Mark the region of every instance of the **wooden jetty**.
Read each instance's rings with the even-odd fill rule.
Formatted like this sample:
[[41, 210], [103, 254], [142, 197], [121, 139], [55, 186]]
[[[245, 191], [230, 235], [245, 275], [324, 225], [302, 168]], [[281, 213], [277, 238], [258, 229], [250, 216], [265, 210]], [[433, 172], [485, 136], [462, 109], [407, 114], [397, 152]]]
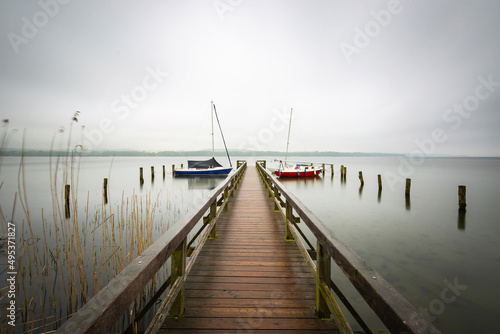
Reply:
[[[285, 333], [308, 333], [312, 332], [353, 333], [337, 302], [338, 297], [366, 333], [373, 333], [342, 294], [331, 278], [331, 266], [337, 264], [391, 333], [441, 333], [424, 318], [387, 282], [338, 238], [292, 194], [288, 193], [265, 167], [265, 163], [257, 162], [257, 168], [247, 170], [246, 162], [238, 161], [237, 172], [229, 175], [211, 194], [207, 201], [199, 204], [129, 265], [64, 324], [56, 333], [108, 333], [124, 313], [129, 312], [130, 306], [159, 269], [169, 260], [171, 264], [171, 274], [167, 282], [168, 294], [145, 333], [234, 333], [238, 332]], [[301, 231], [307, 227], [317, 239], [314, 246]]]
[[261, 330], [280, 330], [280, 333], [304, 333], [321, 332], [340, 333], [332, 320], [325, 321], [317, 318], [315, 313], [316, 299], [316, 291], [315, 280], [295, 243], [285, 240], [285, 226], [280, 215], [274, 212], [274, 207], [261, 183], [256, 169], [249, 169], [227, 212], [223, 212], [217, 223], [217, 237], [207, 241], [193, 267], [186, 282], [186, 310], [182, 317], [177, 319], [167, 319], [159, 332], [172, 333], [237, 333]]

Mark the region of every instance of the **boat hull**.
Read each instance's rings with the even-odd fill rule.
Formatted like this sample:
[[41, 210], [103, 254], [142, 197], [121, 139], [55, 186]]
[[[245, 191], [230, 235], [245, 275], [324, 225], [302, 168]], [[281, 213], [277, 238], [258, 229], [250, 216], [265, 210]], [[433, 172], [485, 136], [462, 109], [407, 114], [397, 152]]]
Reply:
[[275, 171], [275, 175], [282, 178], [289, 178], [308, 177], [312, 177], [319, 176], [321, 172], [321, 169], [315, 169], [313, 170], [277, 170]]
[[177, 176], [218, 176], [225, 175], [229, 174], [232, 170], [232, 168], [227, 168], [222, 167], [218, 168], [198, 169], [190, 168], [192, 169], [175, 169], [174, 171], [174, 175]]

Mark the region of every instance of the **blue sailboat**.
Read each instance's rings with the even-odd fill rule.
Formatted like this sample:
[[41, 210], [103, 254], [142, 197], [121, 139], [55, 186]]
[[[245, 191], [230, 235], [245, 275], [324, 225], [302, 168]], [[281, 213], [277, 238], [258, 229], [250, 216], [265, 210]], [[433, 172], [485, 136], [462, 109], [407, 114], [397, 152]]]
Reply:
[[[188, 160], [188, 168], [180, 168], [174, 169], [174, 176], [223, 176], [229, 174], [232, 170], [232, 166], [230, 158], [220, 124], [214, 103], [211, 100], [211, 110], [212, 132], [212, 158], [207, 160]], [[215, 113], [224, 144], [229, 161], [230, 167], [223, 167], [214, 157], [214, 138], [213, 117], [214, 113]]]

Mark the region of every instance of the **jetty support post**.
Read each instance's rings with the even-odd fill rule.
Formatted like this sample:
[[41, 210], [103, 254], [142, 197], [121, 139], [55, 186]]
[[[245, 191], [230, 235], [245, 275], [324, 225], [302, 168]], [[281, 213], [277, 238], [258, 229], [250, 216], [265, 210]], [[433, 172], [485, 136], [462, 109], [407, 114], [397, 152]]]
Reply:
[[68, 219], [69, 219], [71, 215], [70, 212], [70, 186], [71, 185], [67, 184], [65, 186], [65, 218]]
[[466, 186], [464, 185], [459, 185], [458, 188], [458, 199], [459, 211], [466, 211], [466, 205], [467, 207], [466, 200]]
[[140, 167], [140, 184], [142, 185], [144, 182], [143, 171], [143, 167]]
[[318, 278], [319, 282], [316, 283], [316, 310], [318, 318], [323, 319], [330, 318], [331, 311], [328, 304], [327, 299], [321, 292], [321, 285], [326, 285], [324, 291], [330, 291], [329, 283], [331, 279], [331, 259], [329, 255], [326, 251], [322, 245], [318, 240], [317, 245], [317, 270]]
[[[182, 280], [186, 270], [187, 243], [187, 239], [185, 238], [172, 254], [171, 259], [171, 279], [172, 285], [176, 283], [177, 280]], [[169, 311], [169, 318], [178, 318], [182, 316], [184, 312], [185, 308], [185, 285], [186, 284], [182, 283], [182, 287], [171, 307]]]
[[107, 204], [108, 202], [108, 178], [104, 178], [103, 187], [103, 191], [104, 203]]

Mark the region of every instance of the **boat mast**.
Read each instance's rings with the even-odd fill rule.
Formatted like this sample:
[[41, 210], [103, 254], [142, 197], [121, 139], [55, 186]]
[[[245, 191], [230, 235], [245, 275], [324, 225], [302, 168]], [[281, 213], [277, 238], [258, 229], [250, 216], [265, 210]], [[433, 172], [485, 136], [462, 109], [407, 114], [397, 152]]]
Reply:
[[293, 108], [291, 108], [290, 116], [289, 127], [288, 134], [287, 145], [285, 159], [285, 163], [287, 160], [288, 151], [289, 145], [289, 140], [290, 136], [291, 124], [292, 118]]
[[212, 139], [212, 157], [214, 157], [214, 134], [213, 117], [213, 100], [211, 100], [211, 119], [212, 133], [211, 131]]

